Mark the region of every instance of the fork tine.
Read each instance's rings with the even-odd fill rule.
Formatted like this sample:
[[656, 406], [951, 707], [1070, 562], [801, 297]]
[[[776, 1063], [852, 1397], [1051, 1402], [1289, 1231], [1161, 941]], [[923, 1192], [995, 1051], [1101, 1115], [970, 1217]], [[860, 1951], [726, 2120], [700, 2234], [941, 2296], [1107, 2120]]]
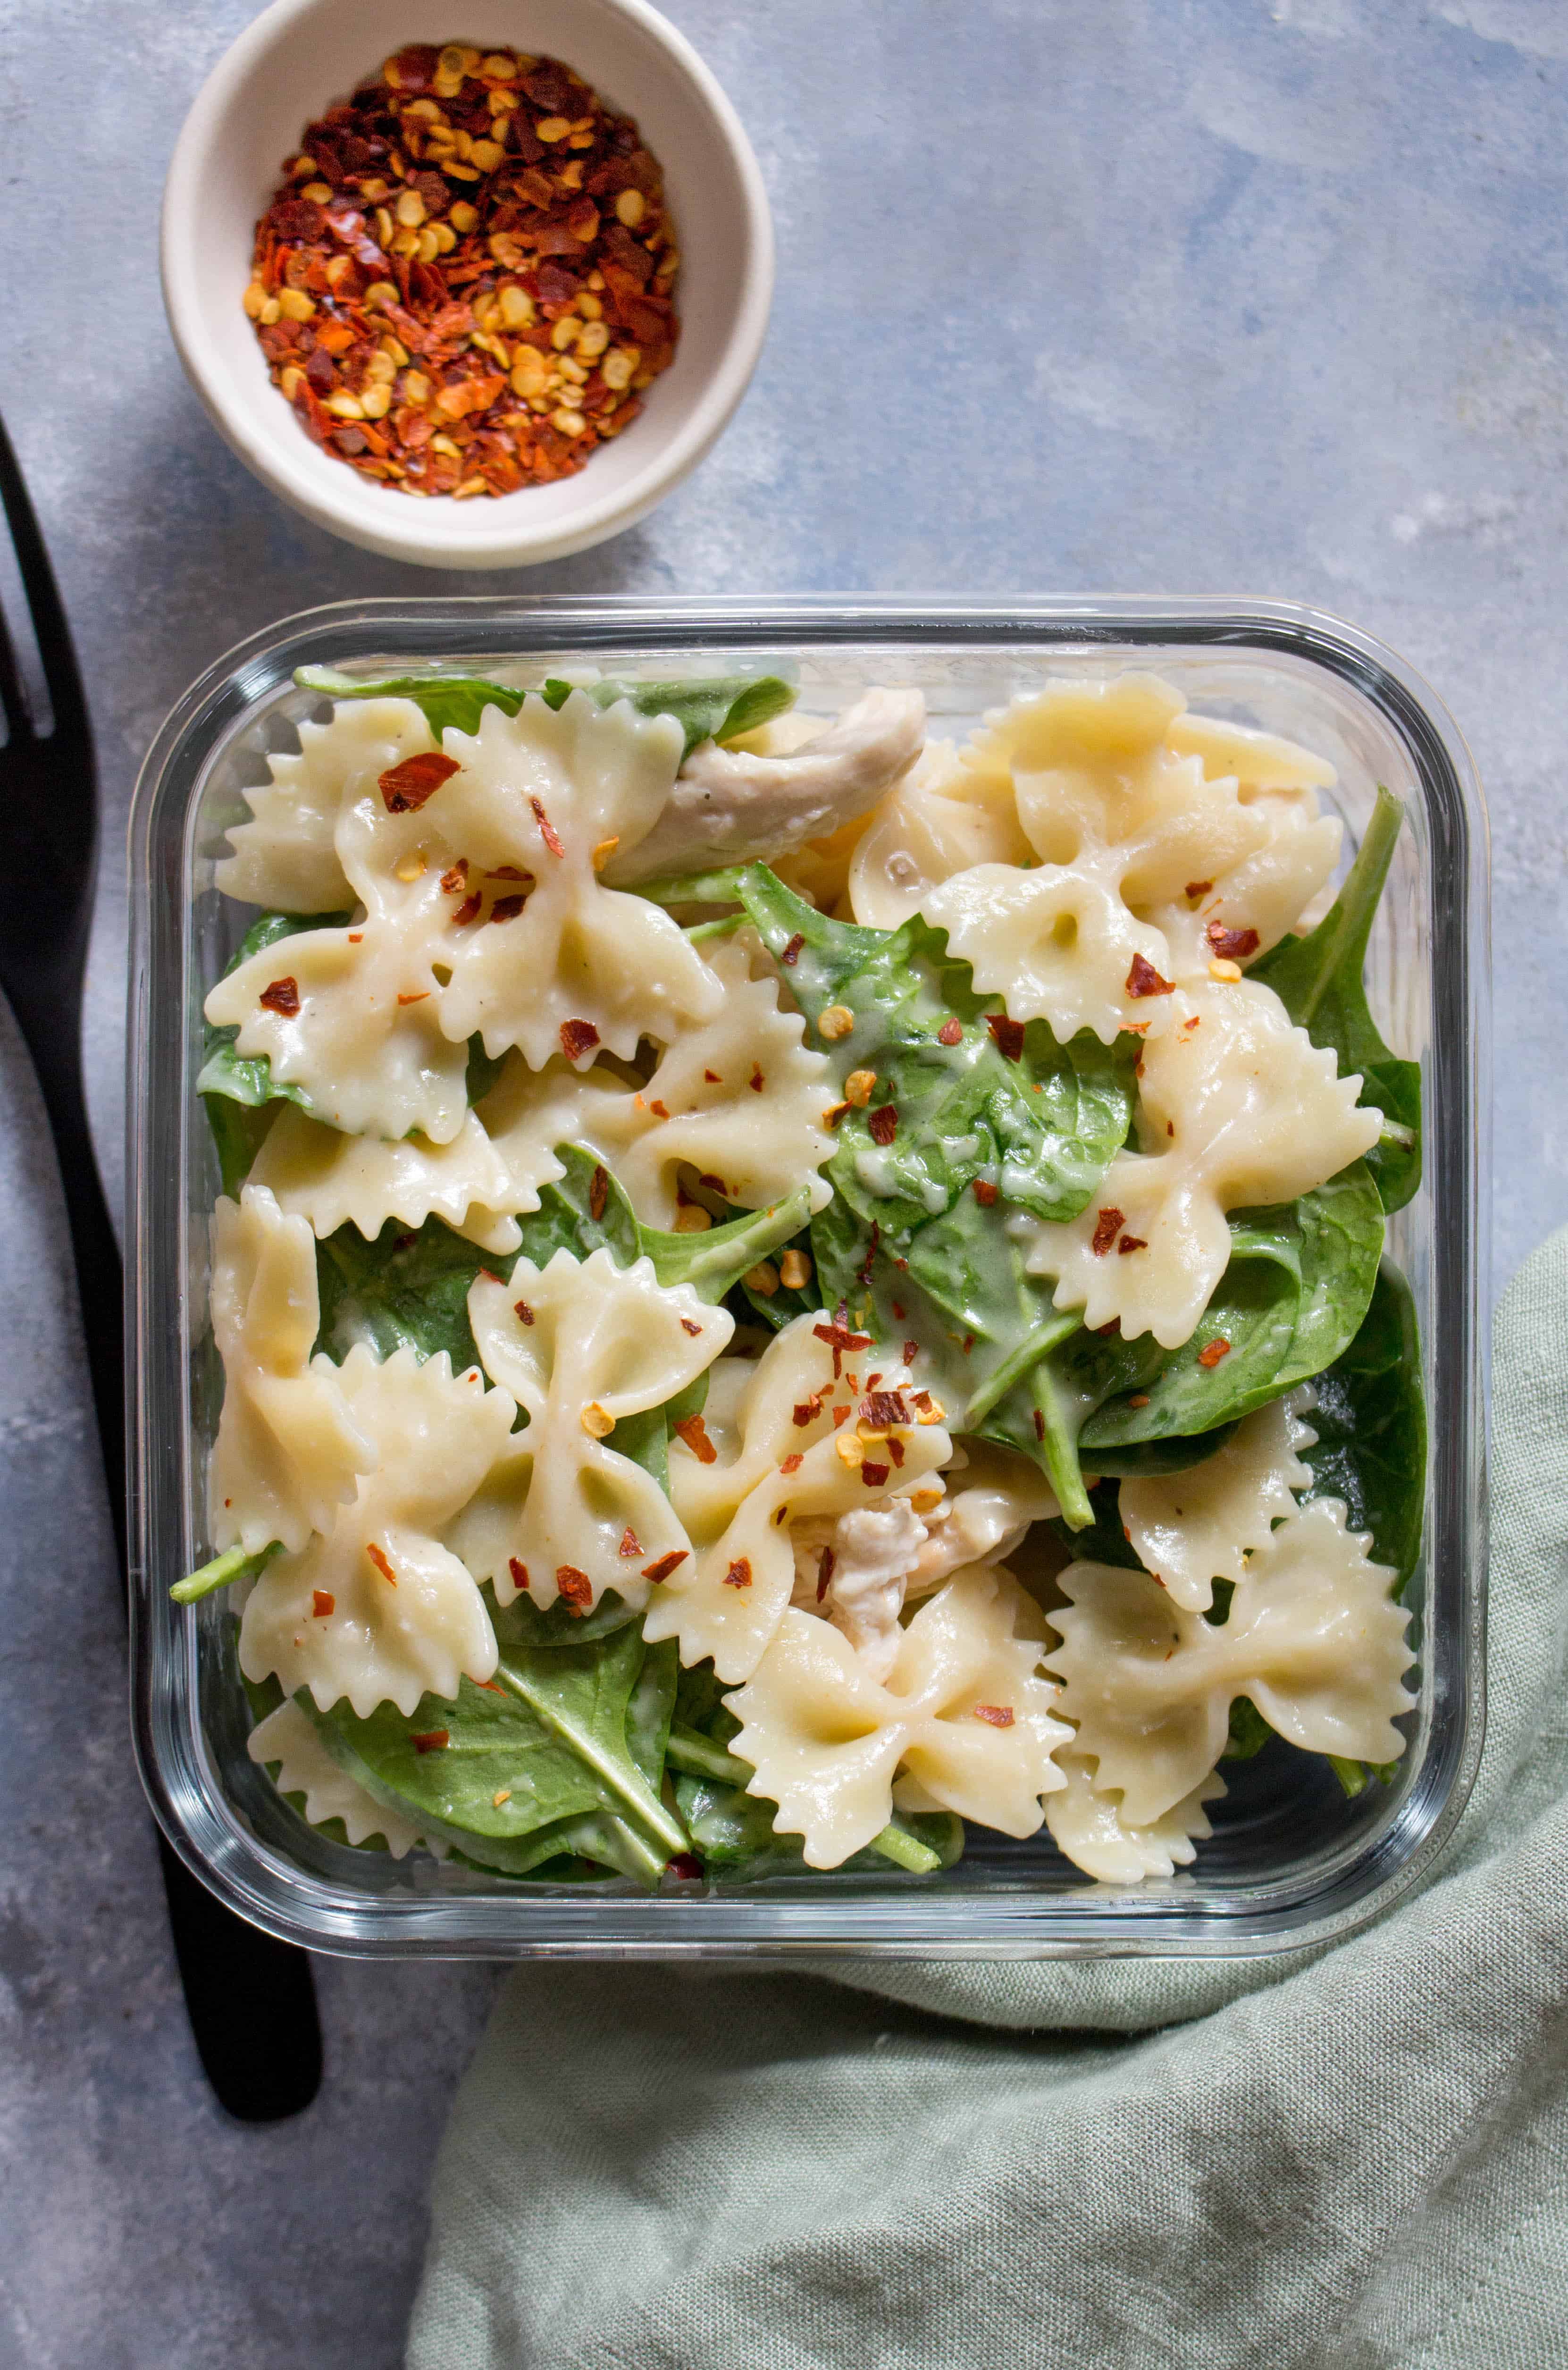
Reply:
[[[4, 423], [0, 419], [0, 504], [4, 507], [52, 710], [54, 739], [86, 738], [87, 716], [85, 696], [67, 622], [40, 531]], [[0, 624], [0, 686], [15, 734], [28, 729], [29, 711], [17, 675], [15, 654]]]

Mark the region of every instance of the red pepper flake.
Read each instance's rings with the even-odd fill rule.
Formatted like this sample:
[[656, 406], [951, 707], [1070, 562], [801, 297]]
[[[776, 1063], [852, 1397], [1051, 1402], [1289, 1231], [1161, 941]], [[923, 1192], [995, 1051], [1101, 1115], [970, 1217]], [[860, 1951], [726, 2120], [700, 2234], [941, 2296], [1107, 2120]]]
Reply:
[[682, 1317], [680, 1321], [682, 1329], [689, 1337], [699, 1338], [704, 1329], [693, 1320]]
[[1090, 1247], [1093, 1255], [1101, 1257], [1107, 1255], [1115, 1244], [1125, 1222], [1125, 1213], [1114, 1207], [1104, 1207], [1098, 1212]]
[[516, 918], [522, 913], [526, 901], [525, 894], [514, 893], [494, 900], [488, 918], [489, 922], [495, 924], [505, 924]]
[[701, 1414], [692, 1414], [680, 1420], [674, 1426], [675, 1432], [704, 1465], [716, 1462], [717, 1453], [706, 1432], [704, 1420]]
[[1173, 983], [1165, 980], [1140, 952], [1134, 952], [1126, 984], [1126, 993], [1135, 1000], [1173, 993]]
[[1116, 1336], [1120, 1329], [1120, 1317], [1113, 1317], [1104, 1325], [1093, 1329], [1097, 1337], [1102, 1338]]
[[428, 752], [415, 755], [381, 772], [377, 781], [388, 813], [395, 814], [418, 811], [442, 785], [460, 770], [458, 762], [441, 752]]
[[[1140, 1394], [1130, 1395], [1127, 1403], [1129, 1409], [1140, 1410], [1148, 1406], [1150, 1402], [1149, 1394]], [[1124, 1525], [1124, 1536], [1131, 1536], [1126, 1532]]]
[[642, 1576], [650, 1582], [657, 1584], [665, 1581], [687, 1558], [687, 1550], [672, 1550], [644, 1570]]
[[895, 1435], [888, 1435], [885, 1444], [895, 1466], [901, 1467], [905, 1460], [905, 1447], [903, 1442]]
[[780, 961], [785, 967], [795, 967], [805, 943], [804, 935], [796, 931], [790, 938], [781, 954]]
[[1230, 1352], [1232, 1344], [1226, 1337], [1215, 1337], [1198, 1352], [1197, 1363], [1203, 1367], [1211, 1369], [1219, 1364]]
[[822, 1114], [822, 1123], [830, 1130], [836, 1130], [841, 1121], [852, 1108], [847, 1102], [841, 1101], [826, 1109]]
[[912, 1339], [904, 1340], [902, 1348], [902, 1361], [907, 1365], [912, 1365], [919, 1354], [919, 1343]]
[[978, 1178], [973, 1180], [973, 1191], [976, 1201], [983, 1207], [994, 1207], [998, 1199], [998, 1189], [995, 1184], [985, 1179]]
[[868, 1131], [874, 1143], [885, 1148], [893, 1142], [897, 1133], [898, 1120], [898, 1109], [890, 1103], [876, 1107], [869, 1112], [867, 1122]]
[[521, 1592], [527, 1592], [531, 1584], [528, 1568], [518, 1558], [509, 1558], [509, 1569], [515, 1587]]
[[937, 1041], [947, 1047], [955, 1046], [963, 1040], [963, 1026], [956, 1017], [949, 1017], [937, 1030]]
[[316, 1588], [313, 1593], [313, 1613], [315, 1617], [324, 1618], [328, 1617], [335, 1612], [335, 1596], [330, 1593]]
[[383, 1550], [377, 1545], [371, 1543], [366, 1547], [367, 1556], [384, 1580], [395, 1588], [396, 1580], [391, 1564]]
[[1201, 1024], [1201, 1016], [1194, 1015], [1183, 1022], [1182, 1027], [1184, 1033], [1198, 1028]]
[[565, 851], [562, 842], [548, 818], [542, 801], [535, 796], [530, 796], [529, 804], [547, 849], [558, 858], [564, 857]]
[[1256, 953], [1261, 943], [1259, 934], [1255, 928], [1229, 929], [1218, 917], [1207, 922], [1206, 935], [1213, 955], [1219, 959], [1238, 961], [1245, 961]]
[[445, 1728], [424, 1732], [412, 1734], [410, 1740], [418, 1755], [423, 1755], [446, 1749], [450, 1743], [450, 1731]]
[[1118, 1255], [1128, 1255], [1148, 1248], [1147, 1239], [1135, 1237], [1128, 1234], [1123, 1234], [1117, 1245]]
[[802, 1453], [795, 1452], [785, 1456], [779, 1467], [781, 1474], [787, 1477], [798, 1470], [804, 1461]]
[[580, 1018], [570, 1018], [561, 1024], [558, 1032], [563, 1053], [569, 1063], [575, 1063], [600, 1043], [600, 1033], [594, 1024]]
[[1033, 1411], [1033, 1424], [1037, 1443], [1043, 1443], [1045, 1436], [1045, 1423], [1043, 1412], [1036, 1408]]
[[858, 1468], [862, 1483], [869, 1488], [880, 1488], [886, 1486], [890, 1478], [891, 1465], [864, 1461]]
[[1190, 880], [1185, 886], [1185, 893], [1188, 901], [1195, 904], [1212, 890], [1214, 884], [1211, 880]]
[[515, 1312], [524, 1327], [532, 1328], [535, 1321], [534, 1314], [530, 1305], [524, 1299], [519, 1299], [514, 1305]]
[[852, 1411], [850, 1406], [846, 1405], [836, 1405], [830, 1409], [833, 1427], [835, 1431], [841, 1428], [843, 1422], [847, 1421]]
[[821, 1399], [818, 1395], [806, 1402], [795, 1404], [793, 1410], [793, 1421], [795, 1427], [803, 1428], [814, 1421], [820, 1412]]
[[617, 1553], [622, 1557], [637, 1557], [644, 1551], [634, 1529], [627, 1525], [624, 1531]]
[[483, 901], [480, 892], [473, 892], [454, 912], [452, 919], [455, 926], [464, 926], [473, 922], [480, 912]]
[[975, 1718], [991, 1726], [1001, 1729], [1008, 1728], [1014, 1724], [1014, 1712], [1011, 1707], [978, 1703], [973, 1708]]
[[493, 1681], [472, 1682], [486, 1692], [491, 1692], [505, 1698], [507, 1695], [507, 1689]]
[[609, 1181], [608, 1170], [601, 1165], [597, 1165], [589, 1180], [589, 1204], [590, 1219], [596, 1224], [602, 1219], [608, 1200]]
[[1005, 1060], [1015, 1062], [1020, 1059], [1024, 1050], [1025, 1030], [1023, 1024], [1002, 1014], [988, 1016], [987, 1026], [998, 1050]]
[[294, 1018], [302, 1007], [296, 979], [292, 975], [286, 975], [270, 983], [262, 992], [258, 1000], [261, 1006], [284, 1018]]
[[709, 1068], [705, 1068], [704, 1073], [704, 1080], [709, 1083], [722, 1083], [721, 1076]]
[[486, 878], [491, 880], [504, 880], [532, 883], [535, 876], [532, 873], [510, 864], [486, 870]]
[[647, 1107], [658, 1119], [669, 1121], [670, 1115], [668, 1108], [662, 1100], [656, 1099], [649, 1102]]
[[911, 1420], [901, 1391], [872, 1390], [862, 1403], [858, 1413], [879, 1431], [894, 1425], [908, 1425]]
[[578, 1568], [567, 1564], [556, 1568], [555, 1578], [559, 1596], [567, 1603], [573, 1615], [579, 1616], [590, 1609], [593, 1596], [592, 1584], [588, 1575]]
[[362, 942], [363, 931], [349, 931], [348, 935], [348, 943], [358, 944]]
[[429, 1000], [430, 990], [412, 993], [399, 993], [396, 1001], [400, 1008], [414, 1005], [420, 1001]]
[[825, 1597], [836, 1566], [836, 1555], [830, 1546], [822, 1550], [818, 1562], [818, 1572], [817, 1600], [819, 1604]]
[[703, 1879], [704, 1871], [702, 1860], [691, 1853], [682, 1853], [675, 1856], [666, 1863], [666, 1872], [681, 1881], [697, 1881]]
[[701, 1185], [727, 1198], [728, 1190], [725, 1180], [715, 1173], [704, 1172], [699, 1174], [698, 1181]]
[[752, 1583], [752, 1568], [749, 1559], [742, 1557], [732, 1560], [724, 1577], [723, 1585], [739, 1590], [749, 1589]]
[[456, 894], [465, 887], [469, 868], [466, 858], [459, 857], [452, 868], [441, 876], [440, 884], [442, 891], [450, 894]]

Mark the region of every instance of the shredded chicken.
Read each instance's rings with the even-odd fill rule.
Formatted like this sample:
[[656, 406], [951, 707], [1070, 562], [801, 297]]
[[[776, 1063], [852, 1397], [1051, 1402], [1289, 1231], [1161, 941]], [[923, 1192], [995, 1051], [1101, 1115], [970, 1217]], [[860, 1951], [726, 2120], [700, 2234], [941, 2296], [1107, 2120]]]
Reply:
[[1001, 1489], [973, 1488], [919, 1514], [906, 1497], [894, 1497], [875, 1507], [801, 1521], [791, 1531], [796, 1574], [793, 1603], [823, 1615], [846, 1637], [872, 1677], [884, 1680], [897, 1657], [902, 1608], [908, 1600], [930, 1593], [951, 1572], [965, 1564], [997, 1561], [1019, 1544], [1033, 1516], [1019, 1518], [1017, 1495]]
[[868, 811], [911, 763], [922, 746], [925, 718], [923, 696], [918, 691], [874, 688], [851, 706], [828, 731], [792, 754], [776, 757], [724, 749], [710, 741], [698, 745], [683, 765], [666, 807], [647, 836], [604, 868], [603, 878], [612, 887], [788, 853]]

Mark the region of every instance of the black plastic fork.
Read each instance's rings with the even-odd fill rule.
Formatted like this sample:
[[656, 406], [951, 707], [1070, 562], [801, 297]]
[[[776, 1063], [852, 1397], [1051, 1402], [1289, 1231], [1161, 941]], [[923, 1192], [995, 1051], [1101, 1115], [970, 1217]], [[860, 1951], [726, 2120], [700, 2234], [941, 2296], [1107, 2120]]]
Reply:
[[[0, 422], [0, 493], [53, 719], [42, 731], [0, 612], [0, 703], [7, 735], [0, 750], [0, 805], [7, 820], [7, 861], [0, 869], [0, 980], [37, 1075], [58, 1158], [78, 1281], [81, 1316], [122, 1586], [127, 1584], [122, 1268], [87, 1125], [81, 1061], [82, 1001], [97, 857], [98, 799], [87, 709], [74, 650], [48, 556], [6, 431]], [[160, 1832], [158, 1841], [170, 1922], [189, 2019], [201, 2063], [222, 2106], [241, 2121], [276, 2121], [307, 2106], [320, 2084], [321, 2042], [310, 1963], [304, 1952], [250, 1926], [218, 1901], [181, 1862]]]

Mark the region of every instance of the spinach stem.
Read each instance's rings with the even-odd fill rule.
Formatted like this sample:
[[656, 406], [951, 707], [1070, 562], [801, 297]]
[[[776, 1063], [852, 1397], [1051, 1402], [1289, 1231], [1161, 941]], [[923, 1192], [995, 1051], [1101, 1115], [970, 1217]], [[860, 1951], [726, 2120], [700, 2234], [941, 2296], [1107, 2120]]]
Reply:
[[180, 1604], [191, 1604], [241, 1578], [257, 1574], [281, 1549], [281, 1542], [272, 1542], [253, 1556], [238, 1544], [173, 1584], [168, 1592], [172, 1600]]
[[666, 1754], [670, 1765], [693, 1775], [707, 1777], [745, 1789], [754, 1774], [752, 1766], [694, 1731], [679, 1725], [671, 1725]]
[[966, 1407], [961, 1429], [971, 1430], [1047, 1354], [1080, 1329], [1082, 1315], [1078, 1311], [1060, 1312], [1030, 1334], [981, 1384]]
[[941, 1867], [939, 1854], [894, 1824], [890, 1824], [870, 1841], [869, 1848], [911, 1873], [929, 1874]]

